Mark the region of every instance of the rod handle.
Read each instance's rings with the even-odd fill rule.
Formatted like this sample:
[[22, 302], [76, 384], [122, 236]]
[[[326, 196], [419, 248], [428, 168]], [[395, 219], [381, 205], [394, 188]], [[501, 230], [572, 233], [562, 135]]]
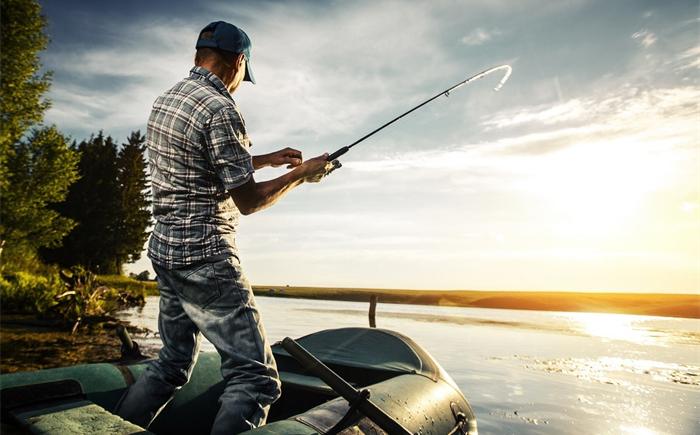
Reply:
[[327, 157], [327, 161], [331, 161], [335, 160], [339, 157], [346, 153], [350, 149], [348, 146], [344, 146]]

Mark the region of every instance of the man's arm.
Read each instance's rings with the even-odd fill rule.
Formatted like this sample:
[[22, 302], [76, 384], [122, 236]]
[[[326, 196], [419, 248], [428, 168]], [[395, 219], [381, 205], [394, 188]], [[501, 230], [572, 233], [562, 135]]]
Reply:
[[332, 168], [332, 164], [326, 160], [328, 153], [308, 160], [297, 166], [291, 171], [277, 178], [263, 182], [256, 182], [252, 177], [244, 184], [228, 191], [240, 212], [245, 215], [248, 215], [266, 208], [272, 205], [276, 202], [290, 190], [304, 182], [317, 182]]
[[286, 164], [288, 169], [289, 169], [299, 166], [302, 162], [302, 153], [299, 151], [288, 147], [286, 148], [272, 153], [252, 157], [253, 167], [256, 170], [269, 166], [274, 167], [282, 166]]

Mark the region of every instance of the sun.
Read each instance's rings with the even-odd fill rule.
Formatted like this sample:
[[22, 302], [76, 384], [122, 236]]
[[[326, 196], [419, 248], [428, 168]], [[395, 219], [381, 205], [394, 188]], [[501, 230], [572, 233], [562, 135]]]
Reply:
[[662, 188], [668, 181], [669, 165], [655, 158], [652, 152], [640, 150], [629, 137], [603, 142], [579, 143], [546, 158], [537, 167], [536, 172], [528, 183], [546, 208], [553, 214], [553, 230], [564, 235], [583, 237], [611, 235], [635, 223], [641, 206], [650, 198], [653, 192]]

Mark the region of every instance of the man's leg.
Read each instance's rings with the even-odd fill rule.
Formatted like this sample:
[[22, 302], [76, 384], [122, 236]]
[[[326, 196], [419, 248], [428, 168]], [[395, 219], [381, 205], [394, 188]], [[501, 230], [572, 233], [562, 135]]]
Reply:
[[275, 362], [257, 310], [250, 285], [242, 272], [237, 258], [233, 256], [227, 259], [214, 262], [197, 272], [198, 279], [214, 279], [218, 287], [219, 297], [212, 300], [193, 301], [192, 297], [182, 299], [184, 309], [205, 337], [214, 345], [221, 356], [221, 371], [226, 384], [225, 389], [220, 399], [220, 407], [212, 429], [212, 434], [231, 434], [249, 430], [264, 424], [270, 405], [280, 396], [280, 384]]
[[199, 331], [184, 311], [181, 302], [175, 292], [169, 285], [171, 273], [182, 274], [183, 270], [177, 271], [167, 270], [154, 265], [157, 276], [160, 295], [160, 308], [158, 326], [163, 346], [159, 353], [159, 358], [148, 365], [142, 376], [129, 388], [117, 406], [117, 414], [127, 420], [144, 427], [148, 427], [158, 414], [171, 399], [176, 391], [188, 381], [198, 356], [199, 348]]

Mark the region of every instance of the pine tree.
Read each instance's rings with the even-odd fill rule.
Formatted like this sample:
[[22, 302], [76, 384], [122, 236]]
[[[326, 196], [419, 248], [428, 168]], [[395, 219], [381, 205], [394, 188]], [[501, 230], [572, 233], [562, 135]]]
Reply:
[[42, 255], [48, 261], [67, 267], [79, 264], [96, 273], [120, 273], [115, 264], [116, 248], [119, 238], [121, 211], [120, 189], [118, 185], [117, 148], [112, 138], [101, 133], [73, 147], [80, 153], [79, 171], [81, 178], [72, 185], [65, 201], [56, 205], [56, 209], [62, 214], [79, 223], [65, 238], [61, 248], [53, 250], [43, 250]]
[[121, 217], [117, 254], [115, 259], [117, 269], [121, 270], [122, 265], [126, 262], [133, 262], [139, 259], [145, 243], [148, 238], [147, 228], [151, 221], [148, 180], [146, 175], [145, 144], [145, 136], [141, 135], [139, 130], [131, 133], [127, 143], [123, 144], [117, 158], [118, 180], [121, 201], [120, 205]]
[[121, 274], [124, 263], [138, 260], [148, 236], [147, 228], [151, 218], [144, 152], [145, 137], [138, 132], [133, 131], [119, 153], [111, 136], [104, 137], [102, 132], [74, 147], [81, 153], [79, 167], [81, 178], [71, 188], [66, 200], [55, 207], [58, 211], [76, 221], [79, 225], [64, 239], [63, 248], [42, 250], [43, 257], [48, 261], [57, 263], [65, 267], [81, 265], [96, 273], [109, 274]]
[[76, 166], [79, 156], [68, 146], [66, 138], [54, 127], [41, 125], [44, 113], [50, 103], [43, 98], [50, 85], [50, 72], [39, 74], [40, 66], [38, 52], [46, 47], [48, 40], [43, 32], [46, 25], [45, 19], [40, 15], [40, 6], [33, 0], [1, 0], [0, 8], [0, 201], [0, 253], [5, 248], [1, 264], [22, 267], [31, 264], [38, 248], [44, 246], [56, 246], [67, 232], [74, 226], [73, 222], [60, 216], [48, 206], [53, 202], [61, 201], [65, 197], [68, 187], [77, 177]]

